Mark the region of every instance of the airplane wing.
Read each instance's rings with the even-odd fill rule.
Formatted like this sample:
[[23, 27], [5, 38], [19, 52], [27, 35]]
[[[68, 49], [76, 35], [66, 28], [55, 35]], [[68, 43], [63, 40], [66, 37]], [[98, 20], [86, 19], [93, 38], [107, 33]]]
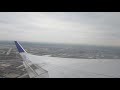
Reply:
[[20, 54], [23, 59], [23, 63], [28, 73], [31, 78], [63, 78], [120, 78], [120, 60], [118, 59], [80, 59], [66, 58], [62, 58], [46, 56], [40, 56], [34, 55], [27, 53], [21, 45], [16, 41], [15, 42], [16, 46]]
[[49, 71], [45, 70], [39, 66], [31, 62], [28, 56], [28, 54], [20, 44], [16, 41], [15, 40], [15, 44], [23, 60], [23, 64], [25, 67], [28, 73], [30, 78], [48, 78], [49, 77], [48, 72]]

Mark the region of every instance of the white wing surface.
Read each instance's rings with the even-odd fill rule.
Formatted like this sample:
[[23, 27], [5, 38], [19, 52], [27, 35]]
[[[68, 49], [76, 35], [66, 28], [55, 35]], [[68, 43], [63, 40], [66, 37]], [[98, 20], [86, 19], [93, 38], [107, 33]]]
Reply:
[[72, 78], [119, 78], [120, 76], [120, 60], [118, 59], [80, 59], [66, 58], [62, 58], [46, 56], [40, 56], [29, 54], [25, 51], [21, 45], [16, 41], [15, 42], [16, 46], [21, 56], [22, 56], [24, 65], [26, 68], [30, 77], [33, 78], [35, 77], [40, 78]]

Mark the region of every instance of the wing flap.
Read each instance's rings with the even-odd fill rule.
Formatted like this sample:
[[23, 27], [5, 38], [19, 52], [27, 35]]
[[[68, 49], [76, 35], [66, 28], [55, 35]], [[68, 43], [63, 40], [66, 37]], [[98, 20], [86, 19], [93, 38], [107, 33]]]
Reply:
[[48, 72], [48, 71], [35, 64], [32, 63], [28, 56], [28, 54], [20, 44], [16, 41], [15, 40], [15, 44], [18, 50], [18, 51], [20, 54], [23, 60], [23, 64], [25, 67], [28, 73], [30, 78], [48, 78], [49, 77]]

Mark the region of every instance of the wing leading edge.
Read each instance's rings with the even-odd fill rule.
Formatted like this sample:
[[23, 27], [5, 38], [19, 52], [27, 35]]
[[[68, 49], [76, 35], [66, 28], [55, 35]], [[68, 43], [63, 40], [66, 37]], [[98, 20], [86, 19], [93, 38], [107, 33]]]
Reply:
[[48, 78], [49, 77], [48, 72], [48, 71], [42, 68], [38, 65], [32, 63], [29, 58], [28, 55], [28, 54], [22, 46], [16, 41], [15, 40], [15, 44], [17, 48], [17, 49], [23, 60], [23, 64], [25, 67], [28, 73], [30, 78]]

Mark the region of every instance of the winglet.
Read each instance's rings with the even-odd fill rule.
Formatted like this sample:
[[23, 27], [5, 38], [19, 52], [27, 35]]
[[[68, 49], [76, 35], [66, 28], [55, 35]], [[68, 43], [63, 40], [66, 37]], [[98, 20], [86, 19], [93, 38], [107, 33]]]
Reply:
[[19, 53], [26, 52], [22, 46], [16, 41], [14, 41]]

